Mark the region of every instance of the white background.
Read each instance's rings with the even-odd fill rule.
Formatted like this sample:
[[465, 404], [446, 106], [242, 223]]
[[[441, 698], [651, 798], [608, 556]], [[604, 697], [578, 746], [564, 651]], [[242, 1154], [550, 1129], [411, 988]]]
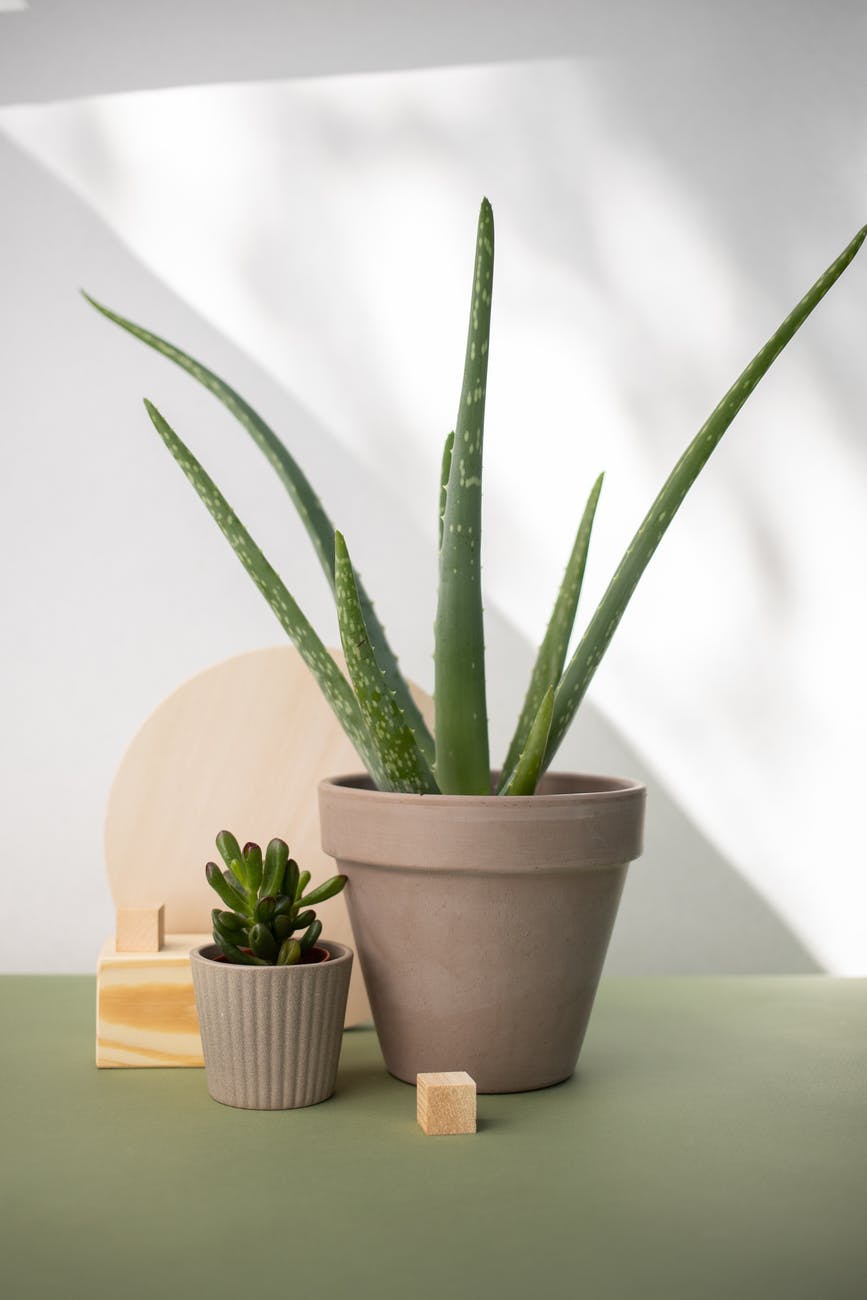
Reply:
[[[183, 678], [234, 651], [276, 641], [278, 626], [151, 430], [139, 399], [148, 394], [203, 459], [329, 642], [337, 637], [328, 594], [309, 545], [268, 468], [232, 421], [188, 379], [98, 318], [76, 294], [79, 286], [192, 351], [238, 387], [285, 436], [347, 538], [408, 673], [430, 689], [438, 463], [459, 391], [476, 211], [483, 192], [494, 202], [498, 242], [486, 446], [485, 578], [493, 752], [502, 756], [590, 482], [607, 470], [585, 591], [585, 618], [656, 490], [704, 416], [788, 310], [867, 218], [865, 20], [856, 6], [730, 9], [707, 5], [532, 6], [478, 6], [469, 31], [451, 6], [418, 6], [413, 24], [386, 7], [248, 5], [211, 13], [206, 42], [195, 3], [151, 7], [78, 3], [0, 16], [0, 246], [2, 250], [3, 714], [0, 773], [6, 804], [2, 968], [88, 971], [112, 920], [101, 861], [101, 816], [114, 766], [144, 716]], [[862, 253], [748, 403], [672, 526], [630, 608], [557, 765], [637, 774], [651, 786], [647, 855], [632, 871], [608, 969], [867, 972], [867, 876], [860, 836], [865, 708], [867, 254]]]

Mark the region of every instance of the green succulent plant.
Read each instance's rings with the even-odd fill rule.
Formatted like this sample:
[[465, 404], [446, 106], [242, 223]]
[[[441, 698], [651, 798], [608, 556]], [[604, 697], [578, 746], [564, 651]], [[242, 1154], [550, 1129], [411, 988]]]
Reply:
[[283, 839], [272, 838], [263, 854], [259, 845], [249, 841], [241, 850], [236, 837], [224, 829], [216, 837], [217, 848], [225, 864], [225, 870], [212, 861], [206, 865], [206, 879], [229, 910], [213, 909], [211, 914], [214, 940], [228, 962], [247, 965], [293, 965], [299, 963], [321, 936], [322, 926], [315, 913], [315, 906], [340, 893], [346, 884], [346, 875], [336, 875], [307, 893], [311, 873], [300, 870]]
[[[102, 314], [192, 375], [230, 410], [276, 470], [304, 523], [334, 595], [349, 680], [343, 675], [288, 590], [208, 474], [152, 403], [144, 401], [153, 423], [312, 672], [379, 789], [427, 794], [489, 794], [492, 786], [488, 741], [480, 561], [482, 458], [494, 252], [493, 212], [485, 199], [479, 215], [465, 367], [456, 423], [444, 445], [439, 500], [439, 587], [435, 629], [435, 727], [432, 735], [414, 700], [341, 535], [335, 529], [308, 479], [278, 436], [235, 390], [179, 348], [84, 295]], [[532, 795], [570, 726], [640, 578], [687, 493], [742, 405], [789, 341], [854, 258], [867, 234], [865, 226], [812, 286], [723, 397], [683, 453], [641, 523], [567, 664], [566, 658], [580, 595], [591, 532], [602, 483], [600, 475], [589, 496], [495, 792], [504, 795]]]

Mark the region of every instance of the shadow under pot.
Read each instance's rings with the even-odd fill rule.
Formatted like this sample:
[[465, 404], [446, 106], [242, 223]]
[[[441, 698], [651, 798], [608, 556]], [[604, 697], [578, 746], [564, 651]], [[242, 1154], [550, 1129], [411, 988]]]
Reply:
[[348, 878], [346, 897], [355, 942], [387, 1068], [396, 1077], [414, 1083], [419, 1072], [466, 1071], [488, 1093], [530, 1090], [561, 1082], [573, 1073], [587, 1026], [629, 862], [641, 854], [645, 788], [635, 781], [602, 776], [548, 773], [534, 796], [445, 796], [378, 792], [366, 775], [343, 776], [319, 783], [322, 846]]
[[218, 946], [211, 944], [192, 951], [190, 961], [203, 1049], [207, 1090], [214, 1100], [233, 1107], [268, 1110], [306, 1107], [327, 1100], [334, 1092], [353, 957], [352, 949], [335, 942], [319, 941], [315, 960], [292, 966], [243, 966], [221, 960]]

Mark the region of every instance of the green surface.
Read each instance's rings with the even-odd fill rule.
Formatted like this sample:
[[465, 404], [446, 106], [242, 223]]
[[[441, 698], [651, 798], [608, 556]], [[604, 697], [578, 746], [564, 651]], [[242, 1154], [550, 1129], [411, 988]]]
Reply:
[[372, 1031], [346, 1033], [336, 1097], [309, 1110], [275, 1113], [235, 1112], [209, 1100], [201, 1070], [96, 1070], [93, 1061], [94, 980], [82, 977], [11, 977], [0, 980], [2, 1159], [0, 1166], [0, 1292], [11, 1300], [83, 1298], [316, 1296], [321, 1300], [410, 1298], [569, 1300], [722, 1300], [865, 1300], [867, 1285], [867, 982], [821, 978], [605, 980], [575, 1080], [539, 1093], [479, 1098], [480, 1131], [475, 1137], [426, 1138], [415, 1124], [415, 1090], [386, 1076]]

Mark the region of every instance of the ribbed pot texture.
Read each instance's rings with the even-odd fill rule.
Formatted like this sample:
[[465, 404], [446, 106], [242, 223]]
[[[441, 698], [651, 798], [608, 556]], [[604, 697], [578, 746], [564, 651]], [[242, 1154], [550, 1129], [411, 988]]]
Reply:
[[325, 1100], [334, 1093], [353, 955], [351, 949], [340, 944], [320, 941], [318, 946], [328, 950], [330, 959], [316, 964], [289, 966], [244, 966], [213, 960], [220, 950], [211, 944], [191, 952], [191, 968], [202, 1041], [207, 1087], [212, 1098], [226, 1105], [254, 1109], [283, 1109], [305, 1107]]
[[349, 879], [346, 895], [355, 941], [387, 1070], [413, 1084], [419, 1072], [466, 1070], [482, 1092], [510, 1092], [541, 1088], [567, 1079], [574, 1071], [592, 1007], [629, 862], [641, 854], [645, 787], [629, 780], [573, 774], [547, 774], [533, 797], [406, 795], [375, 791], [368, 776], [342, 776], [319, 784], [322, 845]]

